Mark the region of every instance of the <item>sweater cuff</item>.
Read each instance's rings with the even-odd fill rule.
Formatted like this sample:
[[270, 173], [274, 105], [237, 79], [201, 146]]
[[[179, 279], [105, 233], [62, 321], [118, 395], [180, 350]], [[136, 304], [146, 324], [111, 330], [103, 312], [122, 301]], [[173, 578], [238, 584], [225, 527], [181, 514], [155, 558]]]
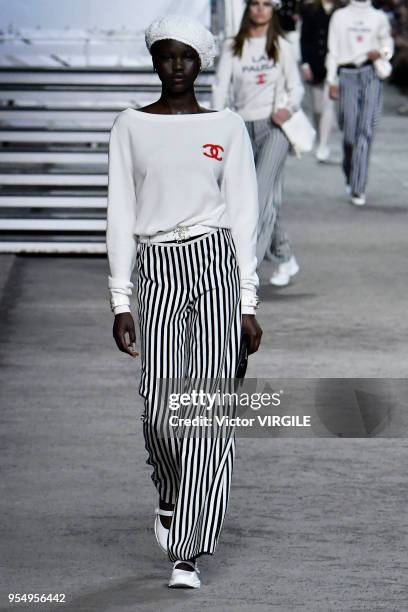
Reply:
[[130, 307], [129, 309], [130, 303], [129, 296], [121, 293], [117, 293], [111, 292], [110, 301], [110, 306], [112, 311], [116, 314], [118, 313], [117, 308], [126, 306], [130, 312]]
[[242, 304], [241, 308], [241, 312], [242, 316], [244, 314], [256, 315], [256, 311], [255, 307], [249, 306], [243, 306]]
[[113, 312], [115, 316], [122, 313], [129, 312], [130, 314], [130, 307], [127, 305], [121, 305], [113, 308]]
[[255, 310], [259, 307], [259, 299], [255, 292], [250, 290], [251, 289], [247, 289], [241, 288], [241, 312], [244, 314], [255, 314]]
[[338, 76], [337, 74], [337, 70], [333, 71], [332, 70], [328, 70], [326, 78], [326, 81], [330, 87], [332, 85], [338, 86], [339, 82]]

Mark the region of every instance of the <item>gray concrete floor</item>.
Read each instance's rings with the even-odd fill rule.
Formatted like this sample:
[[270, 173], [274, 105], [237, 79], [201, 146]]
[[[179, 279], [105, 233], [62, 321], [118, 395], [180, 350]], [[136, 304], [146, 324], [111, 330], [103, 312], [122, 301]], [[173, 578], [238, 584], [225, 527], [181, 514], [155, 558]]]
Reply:
[[[2, 257], [0, 263], [3, 288], [0, 325], [1, 395], [1, 569], [0, 610], [65, 610], [83, 612], [214, 610], [218, 611], [399, 611], [408, 610], [407, 518], [406, 514], [408, 445], [406, 439], [239, 439], [230, 504], [216, 555], [200, 560], [203, 584], [200, 591], [171, 591], [165, 586], [171, 566], [155, 544], [152, 526], [156, 496], [147, 464], [140, 418], [142, 404], [137, 393], [139, 363], [116, 351], [111, 334], [112, 319], [107, 300], [105, 259], [87, 257]], [[317, 166], [312, 156], [288, 160], [283, 216], [302, 270], [291, 287], [279, 290], [268, 286], [269, 264], [263, 265], [259, 320], [265, 331], [260, 352], [251, 358], [248, 376], [278, 377], [407, 377], [407, 174], [406, 167], [408, 119], [396, 116], [397, 97], [390, 95], [373, 151], [367, 208], [357, 210], [345, 201], [340, 167], [339, 133], [333, 133], [333, 163]], [[8, 605], [7, 593], [66, 593], [66, 605]]]

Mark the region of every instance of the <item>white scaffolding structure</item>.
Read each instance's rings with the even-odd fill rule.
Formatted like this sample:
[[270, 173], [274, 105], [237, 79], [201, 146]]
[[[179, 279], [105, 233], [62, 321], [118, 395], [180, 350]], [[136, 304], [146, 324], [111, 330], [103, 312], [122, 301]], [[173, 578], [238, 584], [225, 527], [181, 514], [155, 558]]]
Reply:
[[[67, 27], [62, 29], [43, 26], [37, 28], [9, 27], [0, 31], [0, 252], [62, 253], [104, 253], [105, 247], [107, 176], [107, 158], [109, 131], [117, 114], [125, 108], [142, 106], [158, 99], [162, 84], [151, 68], [151, 58], [146, 49], [142, 30]], [[202, 14], [202, 21], [208, 19], [216, 36], [223, 26], [223, 1], [214, 0], [210, 8], [209, 0], [197, 0], [196, 9], [208, 7]], [[200, 103], [210, 107], [213, 70], [200, 72], [196, 88]], [[175, 0], [157, 0], [161, 3], [176, 6]], [[42, 1], [45, 5], [49, 0], [29, 0], [30, 6]], [[188, 0], [190, 10], [195, 3]], [[80, 0], [84, 4], [94, 0]]]

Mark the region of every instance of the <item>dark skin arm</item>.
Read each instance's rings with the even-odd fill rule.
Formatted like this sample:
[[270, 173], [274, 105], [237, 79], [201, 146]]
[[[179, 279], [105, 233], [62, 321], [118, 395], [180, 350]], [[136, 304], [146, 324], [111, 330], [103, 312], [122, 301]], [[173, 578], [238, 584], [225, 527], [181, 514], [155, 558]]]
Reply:
[[258, 349], [260, 345], [262, 334], [262, 330], [255, 317], [255, 315], [243, 314], [242, 317], [242, 334], [247, 336], [249, 341], [248, 350], [248, 355], [255, 353]]
[[139, 354], [134, 347], [136, 340], [136, 335], [134, 321], [130, 312], [116, 314], [114, 321], [113, 330], [113, 336], [119, 350], [130, 355], [132, 357], [137, 357]]
[[[125, 312], [115, 316], [113, 328], [113, 336], [117, 346], [120, 351], [128, 354], [132, 357], [137, 357], [139, 354], [134, 347], [136, 340], [135, 324], [131, 313]], [[242, 317], [242, 333], [249, 338], [248, 354], [252, 354], [258, 350], [261, 340], [262, 334], [262, 330], [255, 318], [255, 315], [244, 314]]]

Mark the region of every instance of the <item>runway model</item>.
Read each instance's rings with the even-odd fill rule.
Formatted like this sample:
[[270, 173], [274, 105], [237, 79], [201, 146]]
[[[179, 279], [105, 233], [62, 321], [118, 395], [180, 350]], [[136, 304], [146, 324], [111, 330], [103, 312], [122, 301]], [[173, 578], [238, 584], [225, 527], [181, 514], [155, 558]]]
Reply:
[[325, 63], [327, 51], [327, 41], [329, 24], [332, 14], [336, 7], [336, 3], [332, 0], [314, 0], [303, 6], [301, 24], [301, 57], [304, 80], [309, 84], [312, 96], [312, 100], [315, 123], [318, 134], [318, 145], [316, 151], [316, 157], [319, 162], [326, 162], [330, 155], [329, 140], [335, 114], [334, 109], [334, 101], [329, 98], [329, 87], [326, 81], [326, 70]]
[[274, 285], [285, 286], [298, 271], [299, 267], [281, 222], [282, 172], [290, 147], [289, 141], [280, 127], [300, 106], [304, 90], [290, 43], [282, 36], [278, 18], [271, 1], [266, 0], [249, 0], [246, 5], [239, 31], [236, 36], [225, 40], [222, 50], [213, 87], [213, 105], [220, 110], [229, 103], [244, 119], [252, 142], [257, 173], [260, 211], [256, 254], [259, 265], [265, 257], [275, 263], [275, 269], [270, 281]]
[[329, 92], [332, 99], [339, 99], [339, 125], [343, 133], [343, 169], [346, 181], [346, 189], [354, 205], [359, 206], [366, 204], [365, 194], [368, 176], [369, 155], [375, 129], [380, 116], [382, 104], [382, 83], [377, 73], [379, 60], [388, 60], [392, 57], [394, 46], [387, 17], [383, 11], [373, 8], [370, 0], [350, 0], [349, 5], [335, 12], [329, 25], [327, 68], [327, 78], [330, 88]]
[[[106, 239], [110, 270], [108, 282], [114, 319], [113, 335], [120, 350], [135, 358], [135, 327], [129, 300], [134, 287], [130, 278], [136, 262], [138, 271], [137, 290], [141, 354], [141, 378], [139, 392], [144, 399], [143, 428], [149, 465], [153, 468], [152, 479], [159, 495], [155, 526], [156, 539], [174, 565], [168, 586], [200, 587], [200, 579], [196, 559], [203, 554], [214, 554], [228, 504], [235, 450], [234, 434], [224, 437], [162, 437], [158, 421], [159, 399], [156, 393], [156, 379], [191, 378], [214, 381], [235, 376], [241, 332], [249, 338], [249, 354], [258, 351], [262, 333], [254, 315], [257, 306], [256, 239], [258, 215], [257, 183], [251, 143], [243, 119], [229, 108], [219, 112], [203, 108], [197, 102], [194, 86], [199, 71], [211, 65], [216, 50], [212, 34], [198, 22], [187, 17], [172, 15], [153, 22], [146, 31], [146, 44], [151, 53], [154, 68], [162, 83], [161, 97], [156, 102], [139, 109], [128, 108], [117, 116], [110, 135], [108, 206]], [[216, 393], [216, 381], [209, 390]]]

